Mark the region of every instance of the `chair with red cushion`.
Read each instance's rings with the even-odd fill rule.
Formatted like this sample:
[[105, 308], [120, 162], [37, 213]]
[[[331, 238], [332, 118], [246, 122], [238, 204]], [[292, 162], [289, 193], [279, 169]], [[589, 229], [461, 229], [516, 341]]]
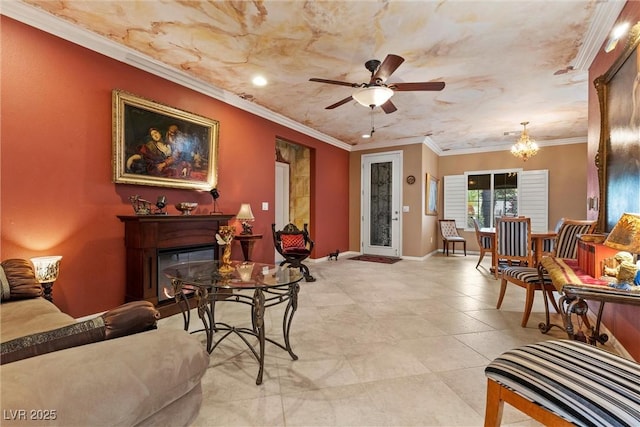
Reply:
[[309, 257], [314, 246], [314, 243], [309, 236], [308, 229], [308, 224], [304, 224], [303, 230], [298, 229], [293, 223], [288, 223], [281, 231], [276, 231], [275, 224], [272, 224], [272, 229], [274, 244], [276, 249], [284, 259], [280, 264], [280, 266], [287, 264], [295, 268], [299, 268], [304, 277], [307, 282], [312, 282], [316, 280], [310, 273], [308, 267], [301, 262]]

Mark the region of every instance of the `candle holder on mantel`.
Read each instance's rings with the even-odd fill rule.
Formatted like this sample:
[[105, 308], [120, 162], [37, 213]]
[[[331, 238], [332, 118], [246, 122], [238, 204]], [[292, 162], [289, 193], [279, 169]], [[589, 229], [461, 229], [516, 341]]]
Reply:
[[224, 246], [224, 249], [220, 264], [218, 271], [223, 274], [229, 273], [235, 270], [231, 265], [231, 244], [233, 240], [235, 233], [235, 226], [220, 226], [217, 234], [216, 235], [216, 240], [219, 245]]

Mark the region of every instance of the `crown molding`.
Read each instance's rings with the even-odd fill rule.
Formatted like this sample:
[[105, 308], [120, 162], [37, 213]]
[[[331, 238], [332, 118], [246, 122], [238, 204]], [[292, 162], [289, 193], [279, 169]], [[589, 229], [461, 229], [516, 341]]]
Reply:
[[626, 0], [610, 0], [596, 2], [594, 19], [591, 23], [572, 65], [577, 70], [587, 71], [609, 34], [612, 28], [626, 3]]
[[[442, 151], [437, 155], [442, 156], [449, 156], [471, 154], [476, 154], [489, 152], [506, 151], [510, 151], [513, 144], [503, 145], [500, 145], [483, 148], [479, 147], [455, 150]], [[535, 141], [540, 148], [554, 146], [576, 144], [587, 144], [587, 136], [583, 137], [576, 137], [542, 141]]]
[[30, 5], [14, 0], [7, 1], [3, 0], [0, 4], [0, 14], [4, 15], [28, 25], [56, 36], [111, 58], [178, 84], [263, 118], [347, 151], [351, 151], [351, 145], [311, 128], [280, 114], [241, 98], [237, 95], [194, 78], [182, 71], [168, 66], [136, 51], [112, 41], [104, 37], [74, 25], [47, 12]]

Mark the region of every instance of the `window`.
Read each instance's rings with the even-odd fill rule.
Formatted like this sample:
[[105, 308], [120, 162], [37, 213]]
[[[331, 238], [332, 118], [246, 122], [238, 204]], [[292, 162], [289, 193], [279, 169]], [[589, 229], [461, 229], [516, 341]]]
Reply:
[[462, 175], [443, 176], [444, 188], [444, 218], [456, 220], [457, 227], [472, 231], [473, 227], [472, 218], [477, 218], [481, 227], [492, 227], [497, 216], [526, 216], [531, 218], [532, 230], [548, 231], [548, 170], [540, 170], [524, 171], [519, 168], [509, 170], [481, 171], [472, 171], [466, 172]]
[[509, 172], [489, 173], [476, 174], [472, 173], [467, 174], [467, 207], [468, 211], [467, 220], [467, 227], [472, 229], [474, 217], [478, 222], [481, 227], [491, 227], [494, 223], [494, 218], [505, 216], [518, 216], [518, 171], [509, 171]]

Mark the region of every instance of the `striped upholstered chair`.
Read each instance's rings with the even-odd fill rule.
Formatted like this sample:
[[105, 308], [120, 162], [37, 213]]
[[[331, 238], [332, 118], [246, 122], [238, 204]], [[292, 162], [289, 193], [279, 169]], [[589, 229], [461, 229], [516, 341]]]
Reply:
[[[544, 332], [548, 331], [550, 327], [548, 304], [549, 300], [557, 312], [560, 312], [552, 292], [556, 290], [552, 283], [551, 278], [544, 270], [537, 270], [530, 261], [528, 266], [516, 266], [503, 268], [501, 273], [502, 281], [497, 307], [499, 309], [502, 303], [506, 289], [507, 283], [512, 283], [518, 286], [525, 288], [527, 292], [524, 311], [521, 326], [525, 328], [533, 305], [536, 290], [544, 290], [545, 312], [545, 322], [538, 325], [540, 330]], [[577, 259], [577, 242], [579, 234], [590, 234], [595, 227], [595, 221], [564, 219], [555, 240], [553, 256], [566, 259]], [[500, 246], [500, 240], [497, 245]], [[497, 235], [499, 231], [497, 227]]]
[[491, 362], [484, 370], [488, 380], [485, 419], [485, 426], [500, 426], [504, 401], [546, 426], [638, 426], [640, 421], [640, 364], [578, 341], [552, 340], [509, 350]]
[[[551, 237], [543, 239], [543, 256], [548, 256], [553, 255], [555, 248], [555, 243], [557, 236], [555, 237]], [[559, 232], [560, 228], [565, 220], [566, 219], [562, 218], [556, 223], [554, 230], [557, 234]]]
[[502, 268], [500, 264], [508, 266], [519, 265], [533, 266], [533, 256], [530, 218], [520, 217], [502, 217], [496, 219], [496, 231], [495, 235], [496, 243], [496, 260], [494, 260], [495, 271], [494, 273], [497, 279]]
[[[502, 262], [508, 264], [500, 269], [501, 285], [500, 292], [496, 308], [500, 310], [506, 291], [507, 283], [511, 283], [526, 289], [526, 297], [521, 326], [526, 327], [531, 312], [536, 290], [548, 292], [556, 311], [560, 311], [552, 295], [554, 288], [551, 278], [548, 274], [539, 274], [538, 269], [533, 266], [533, 254], [531, 240], [531, 225], [530, 218], [516, 217], [518, 218], [501, 218], [496, 224], [496, 256]], [[516, 261], [520, 265], [514, 265]]]
[[596, 224], [596, 220], [582, 220], [564, 219], [562, 224], [559, 229], [555, 240], [554, 249], [551, 255], [558, 258], [567, 259], [577, 259], [577, 244], [579, 235], [586, 234], [591, 234], [595, 230]]

